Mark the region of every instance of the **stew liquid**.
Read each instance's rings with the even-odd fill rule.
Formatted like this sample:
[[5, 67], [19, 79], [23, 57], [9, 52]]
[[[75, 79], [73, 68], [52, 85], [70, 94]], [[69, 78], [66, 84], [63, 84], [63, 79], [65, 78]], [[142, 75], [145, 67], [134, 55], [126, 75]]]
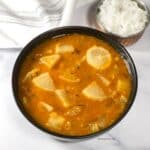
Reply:
[[103, 41], [91, 36], [79, 34], [71, 34], [51, 39], [50, 39], [37, 46], [26, 58], [21, 68], [19, 76], [19, 97], [22, 102], [25, 109], [30, 116], [39, 124], [43, 127], [53, 132], [56, 132], [65, 135], [77, 136], [82, 135], [86, 135], [97, 132], [108, 127], [118, 119], [123, 112], [128, 102], [132, 86], [130, 74], [124, 61], [118, 53], [109, 45]]

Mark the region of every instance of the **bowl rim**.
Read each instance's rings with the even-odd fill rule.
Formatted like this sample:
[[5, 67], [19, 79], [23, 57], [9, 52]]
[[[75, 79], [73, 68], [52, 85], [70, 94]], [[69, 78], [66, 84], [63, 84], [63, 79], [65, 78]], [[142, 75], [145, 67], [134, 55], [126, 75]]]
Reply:
[[[98, 30], [87, 27], [79, 26], [66, 26], [64, 27], [60, 27], [49, 30], [37, 36], [28, 43], [22, 50], [16, 60], [12, 73], [12, 88], [14, 99], [20, 111], [23, 115], [32, 125], [41, 130], [58, 139], [69, 140], [82, 140], [91, 138], [102, 134], [111, 129], [121, 121], [126, 115], [129, 111], [135, 100], [138, 84], [138, 77], [135, 65], [133, 59], [123, 45], [120, 44], [120, 43], [109, 36]], [[21, 66], [25, 58], [32, 50], [35, 46], [41, 43], [47, 39], [59, 37], [57, 36], [63, 36], [68, 34], [72, 34], [74, 33], [84, 34], [88, 35], [93, 36], [102, 40], [111, 45], [121, 56], [126, 57], [133, 78], [132, 79], [133, 83], [132, 92], [130, 96], [130, 99], [126, 108], [124, 111], [116, 121], [108, 127], [102, 130], [95, 133], [87, 134], [89, 135], [75, 136], [65, 135], [51, 131], [43, 127], [36, 122], [25, 110], [18, 96], [18, 76], [20, 69]]]

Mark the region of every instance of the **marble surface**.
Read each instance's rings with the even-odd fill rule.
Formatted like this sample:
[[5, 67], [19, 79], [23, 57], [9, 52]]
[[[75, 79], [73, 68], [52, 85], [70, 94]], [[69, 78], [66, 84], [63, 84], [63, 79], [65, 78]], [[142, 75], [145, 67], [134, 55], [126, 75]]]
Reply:
[[[66, 143], [58, 141], [53, 139], [48, 135], [40, 131], [31, 125], [23, 116], [19, 111], [16, 105], [12, 94], [11, 83], [11, 78], [13, 66], [15, 61], [17, 57], [20, 52], [20, 49], [6, 49], [0, 48], [0, 112], [0, 150], [38, 150], [74, 150], [138, 150], [150, 150], [150, 26], [149, 26], [140, 40], [135, 44], [133, 46], [127, 47], [127, 49], [133, 58], [137, 68], [138, 74], [139, 83], [137, 95], [134, 103], [128, 114], [126, 116], [120, 123], [111, 130], [103, 135], [93, 139], [87, 141], [76, 143]], [[88, 25], [87, 17], [88, 11], [91, 4], [89, 0], [86, 5], [83, 4], [75, 10], [75, 15], [73, 20], [70, 24], [77, 25]]]

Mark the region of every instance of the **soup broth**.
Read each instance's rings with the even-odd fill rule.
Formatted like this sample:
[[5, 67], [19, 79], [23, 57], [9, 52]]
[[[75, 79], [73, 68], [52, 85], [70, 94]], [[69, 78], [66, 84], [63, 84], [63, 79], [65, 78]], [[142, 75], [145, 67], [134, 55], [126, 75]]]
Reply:
[[33, 49], [31, 53], [26, 57], [21, 67], [19, 75], [19, 97], [27, 113], [39, 124], [50, 131], [65, 135], [74, 136], [79, 136], [91, 134], [102, 130], [113, 124], [125, 110], [131, 92], [132, 84], [130, 74], [124, 61], [114, 48], [113, 48], [108, 44], [101, 40], [91, 36], [79, 34], [69, 34], [64, 36], [46, 40]]

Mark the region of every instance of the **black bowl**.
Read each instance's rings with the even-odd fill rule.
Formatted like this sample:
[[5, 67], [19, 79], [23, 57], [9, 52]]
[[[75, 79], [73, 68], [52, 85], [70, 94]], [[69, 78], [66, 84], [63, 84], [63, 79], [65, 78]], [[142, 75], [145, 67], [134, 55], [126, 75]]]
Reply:
[[[84, 139], [87, 139], [98, 136], [104, 133], [109, 130], [122, 120], [122, 119], [127, 113], [131, 107], [134, 101], [136, 95], [137, 89], [137, 74], [135, 66], [133, 61], [131, 57], [125, 48], [118, 42], [113, 39], [109, 36], [97, 30], [85, 27], [73, 26], [70, 26], [66, 27], [56, 28], [43, 33], [35, 38], [26, 45], [18, 57], [14, 66], [12, 78], [12, 87], [15, 100], [18, 107], [27, 120], [33, 124], [36, 127], [54, 137], [60, 140], [69, 141], [80, 141]], [[73, 33], [85, 34], [88, 35], [93, 36], [108, 43], [109, 44], [120, 54], [127, 64], [132, 78], [132, 89], [128, 104], [127, 105], [124, 111], [118, 119], [117, 121], [116, 121], [110, 126], [96, 133], [93, 133], [89, 135], [79, 136], [71, 136], [63, 135], [56, 133], [55, 133], [44, 128], [40, 125], [27, 113], [19, 99], [18, 92], [18, 78], [20, 69], [25, 58], [32, 50], [34, 48], [41, 43], [47, 39], [55, 38], [58, 37], [63, 36], [67, 34], [71, 34]]]

